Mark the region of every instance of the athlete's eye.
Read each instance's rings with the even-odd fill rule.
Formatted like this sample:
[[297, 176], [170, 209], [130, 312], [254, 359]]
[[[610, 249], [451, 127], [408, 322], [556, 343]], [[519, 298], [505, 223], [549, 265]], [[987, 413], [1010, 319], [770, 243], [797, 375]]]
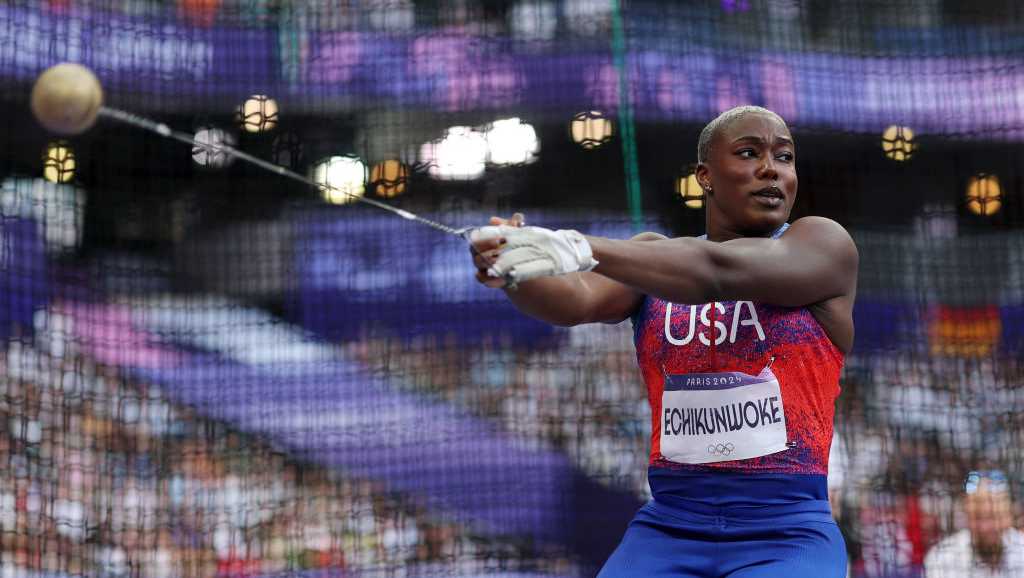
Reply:
[[737, 155], [743, 158], [757, 158], [758, 154], [756, 150], [751, 148], [746, 148], [738, 150], [736, 153]]
[[776, 155], [776, 159], [784, 162], [789, 163], [793, 162], [794, 158], [794, 154], [790, 152], [783, 152]]

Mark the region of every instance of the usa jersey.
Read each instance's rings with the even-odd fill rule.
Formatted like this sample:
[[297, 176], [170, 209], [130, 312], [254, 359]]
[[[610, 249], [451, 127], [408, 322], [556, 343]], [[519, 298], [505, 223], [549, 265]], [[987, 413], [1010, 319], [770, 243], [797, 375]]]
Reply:
[[[676, 304], [648, 296], [633, 319], [637, 359], [647, 388], [652, 424], [649, 480], [653, 494], [670, 493], [697, 500], [711, 497], [718, 503], [759, 503], [825, 499], [827, 493], [825, 479], [833, 430], [834, 409], [844, 357], [806, 307], [782, 307], [747, 301], [726, 301], [698, 304]], [[772, 236], [781, 236], [784, 227]]]

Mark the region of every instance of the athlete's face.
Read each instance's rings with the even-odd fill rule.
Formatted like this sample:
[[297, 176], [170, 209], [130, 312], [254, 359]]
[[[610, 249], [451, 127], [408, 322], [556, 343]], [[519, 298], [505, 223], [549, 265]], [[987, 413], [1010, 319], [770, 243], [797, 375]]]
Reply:
[[797, 192], [797, 182], [794, 141], [786, 125], [776, 118], [765, 114], [751, 113], [742, 116], [724, 127], [712, 138], [710, 156], [698, 169], [697, 176], [706, 190], [709, 184], [712, 192], [707, 196], [708, 234], [711, 239], [722, 240], [744, 236], [765, 236], [788, 220]]

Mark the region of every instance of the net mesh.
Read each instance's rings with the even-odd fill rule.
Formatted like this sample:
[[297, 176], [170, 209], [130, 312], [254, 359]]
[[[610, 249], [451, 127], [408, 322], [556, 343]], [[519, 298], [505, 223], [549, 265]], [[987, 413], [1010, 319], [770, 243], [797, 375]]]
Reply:
[[[1020, 163], [1024, 130], [1022, 5], [1010, 0], [884, 2], [729, 0], [673, 4], [638, 0], [355, 0], [324, 2], [253, 0], [13, 0], [0, 4], [0, 148], [0, 575], [8, 576], [388, 576], [570, 577], [594, 575], [649, 492], [645, 475], [652, 426], [628, 324], [554, 328], [522, 316], [499, 293], [478, 287], [465, 245], [459, 239], [346, 200], [360, 193], [458, 228], [522, 210], [530, 223], [624, 239], [642, 229], [687, 236], [704, 232], [700, 195], [686, 187], [701, 126], [720, 111], [739, 104], [762, 104], [787, 118], [798, 145], [801, 191], [793, 217], [818, 213], [848, 227], [861, 253], [856, 346], [845, 362], [830, 469], [830, 499], [848, 545], [852, 577], [921, 577], [932, 546], [960, 531], [981, 531], [963, 507], [967, 473], [1005, 482], [1010, 505], [988, 517], [1010, 526], [1024, 523], [1017, 501], [1024, 478], [1024, 245]], [[61, 61], [81, 62], [99, 74], [107, 104], [197, 135], [192, 148], [129, 126], [103, 120], [87, 134], [62, 139], [41, 129], [29, 114], [28, 91], [40, 71]], [[348, 193], [305, 186], [222, 154], [220, 141]], [[942, 563], [975, 564], [966, 548]]]

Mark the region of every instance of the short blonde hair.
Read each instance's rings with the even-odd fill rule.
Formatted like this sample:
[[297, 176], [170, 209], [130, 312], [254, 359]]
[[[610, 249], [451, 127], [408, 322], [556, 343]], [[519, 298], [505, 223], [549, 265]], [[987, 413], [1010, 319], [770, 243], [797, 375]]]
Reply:
[[787, 123], [776, 113], [768, 109], [757, 106], [746, 105], [732, 108], [723, 112], [705, 126], [701, 133], [698, 141], [697, 154], [698, 163], [702, 164], [706, 162], [710, 154], [712, 141], [716, 135], [741, 117], [751, 114], [763, 114], [776, 119], [789, 129]]

